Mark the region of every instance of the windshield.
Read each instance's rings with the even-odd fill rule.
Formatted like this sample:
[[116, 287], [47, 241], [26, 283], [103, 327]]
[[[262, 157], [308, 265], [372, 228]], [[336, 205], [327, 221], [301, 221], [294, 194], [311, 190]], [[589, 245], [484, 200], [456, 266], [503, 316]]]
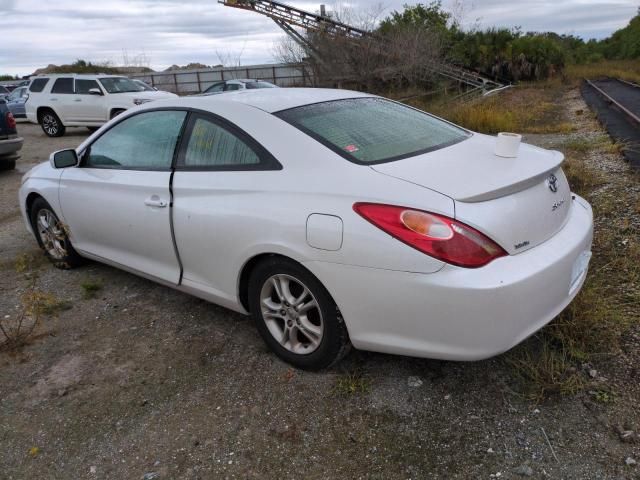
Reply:
[[247, 89], [252, 89], [271, 88], [277, 88], [277, 86], [268, 82], [258, 81], [256, 82], [247, 82], [245, 85]]
[[110, 77], [106, 78], [100, 78], [99, 80], [107, 92], [111, 94], [119, 93], [132, 92], [140, 92], [144, 90], [142, 87], [130, 79], [125, 77]]
[[466, 139], [470, 134], [461, 129], [418, 110], [381, 98], [367, 97], [326, 102], [298, 107], [276, 113], [275, 115], [291, 124], [354, 163], [367, 164], [381, 163], [406, 158], [442, 148]]

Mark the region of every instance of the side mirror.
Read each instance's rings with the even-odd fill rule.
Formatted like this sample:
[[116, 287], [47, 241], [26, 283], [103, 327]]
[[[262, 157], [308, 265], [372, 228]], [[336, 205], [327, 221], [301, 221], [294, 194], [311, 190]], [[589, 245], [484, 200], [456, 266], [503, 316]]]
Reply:
[[89, 94], [93, 95], [97, 95], [101, 96], [103, 95], [102, 91], [98, 88], [90, 88], [88, 91]]
[[57, 169], [70, 167], [78, 165], [78, 157], [76, 151], [73, 149], [66, 149], [64, 150], [57, 151], [51, 154], [49, 160], [53, 168]]

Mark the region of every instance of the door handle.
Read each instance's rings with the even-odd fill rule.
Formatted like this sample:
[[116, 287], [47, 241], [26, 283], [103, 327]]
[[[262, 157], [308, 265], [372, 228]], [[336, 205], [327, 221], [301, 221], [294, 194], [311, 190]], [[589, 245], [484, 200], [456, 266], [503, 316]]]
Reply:
[[156, 195], [152, 195], [152, 196], [148, 198], [144, 201], [145, 205], [152, 207], [162, 208], [167, 207], [168, 203], [160, 198], [160, 197]]

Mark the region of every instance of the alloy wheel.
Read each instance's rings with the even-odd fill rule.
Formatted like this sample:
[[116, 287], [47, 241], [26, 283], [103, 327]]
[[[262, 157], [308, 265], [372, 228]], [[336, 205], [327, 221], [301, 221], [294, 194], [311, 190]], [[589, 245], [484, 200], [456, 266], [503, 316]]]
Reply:
[[43, 116], [42, 120], [42, 124], [43, 128], [47, 134], [53, 136], [58, 133], [59, 127], [57, 120], [52, 114], [48, 113]]
[[37, 219], [37, 225], [38, 233], [45, 249], [50, 256], [57, 260], [62, 260], [68, 255], [67, 248], [66, 234], [61, 224], [52, 212], [47, 209], [43, 209], [38, 212]]
[[262, 317], [271, 335], [288, 351], [298, 354], [310, 354], [318, 348], [324, 335], [324, 323], [322, 314], [317, 300], [309, 288], [299, 280], [290, 275], [282, 274], [277, 274], [268, 278], [262, 286], [260, 297], [260, 301]]

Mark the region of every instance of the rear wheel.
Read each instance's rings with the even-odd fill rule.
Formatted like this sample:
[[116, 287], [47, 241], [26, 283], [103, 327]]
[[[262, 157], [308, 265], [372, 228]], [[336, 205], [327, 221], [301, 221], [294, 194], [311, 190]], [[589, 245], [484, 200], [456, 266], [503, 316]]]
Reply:
[[52, 137], [59, 137], [65, 134], [66, 129], [57, 115], [51, 110], [45, 110], [40, 116], [40, 124], [42, 129], [47, 136]]
[[269, 347], [281, 358], [299, 368], [315, 370], [328, 367], [342, 359], [348, 352], [351, 346], [345, 324], [335, 303], [323, 285], [309, 272], [297, 263], [283, 257], [273, 257], [257, 265], [251, 275], [249, 282], [249, 300], [251, 313], [259, 332]]
[[54, 212], [48, 203], [43, 198], [38, 198], [33, 203], [30, 213], [31, 223], [36, 236], [37, 241], [47, 257], [57, 268], [65, 269], [74, 268], [84, 263], [84, 259], [75, 251], [70, 241], [65, 227]]

